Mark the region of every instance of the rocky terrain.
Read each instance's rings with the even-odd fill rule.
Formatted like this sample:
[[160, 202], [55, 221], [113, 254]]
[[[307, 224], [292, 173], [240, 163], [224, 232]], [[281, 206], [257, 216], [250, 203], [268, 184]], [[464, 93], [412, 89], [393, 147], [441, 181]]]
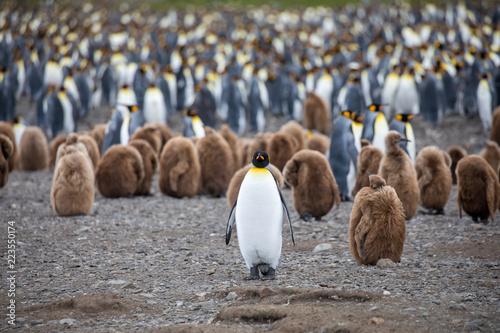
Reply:
[[[50, 206], [50, 191], [53, 170], [36, 172], [16, 171], [10, 174], [8, 184], [0, 190], [0, 214], [2, 222], [1, 271], [7, 272], [7, 222], [14, 221], [16, 245], [15, 325], [9, 325], [6, 306], [10, 300], [5, 275], [0, 290], [2, 309], [0, 329], [18, 332], [135, 332], [259, 332], [264, 331], [289, 332], [460, 332], [469, 331], [500, 332], [500, 217], [486, 225], [473, 223], [468, 216], [458, 217], [455, 185], [443, 216], [418, 215], [407, 223], [406, 240], [401, 264], [383, 261], [376, 266], [359, 266], [349, 252], [348, 226], [352, 202], [343, 202], [320, 221], [302, 222], [293, 208], [290, 189], [283, 190], [291, 215], [297, 246], [292, 245], [288, 226], [284, 225], [282, 261], [274, 281], [247, 281], [242, 279], [248, 274], [239, 250], [236, 234], [228, 247], [223, 240], [229, 209], [226, 199], [198, 196], [191, 199], [173, 199], [160, 193], [155, 175], [151, 197], [108, 199], [97, 193], [92, 213], [87, 216], [65, 218], [57, 217]], [[439, 128], [430, 128], [417, 118], [414, 122], [418, 148], [433, 144], [443, 148], [453, 144], [463, 145], [470, 153], [478, 153], [487, 138], [478, 119], [464, 119], [457, 115], [447, 115]], [[109, 109], [96, 110], [80, 124], [81, 131], [108, 118]], [[24, 103], [19, 107], [29, 122], [32, 106]], [[275, 130], [284, 120], [274, 118], [267, 129]], [[180, 119], [172, 119], [170, 125], [179, 131]]]

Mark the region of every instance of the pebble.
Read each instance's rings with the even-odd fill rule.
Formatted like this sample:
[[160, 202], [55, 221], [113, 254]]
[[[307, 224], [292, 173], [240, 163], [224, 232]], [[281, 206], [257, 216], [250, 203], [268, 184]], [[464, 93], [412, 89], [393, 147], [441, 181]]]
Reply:
[[450, 309], [455, 310], [465, 310], [467, 309], [465, 305], [463, 304], [451, 304], [449, 307]]
[[416, 311], [416, 308], [409, 307], [411, 308], [405, 308], [404, 311], [411, 312]]
[[314, 248], [313, 253], [315, 253], [332, 249], [332, 245], [328, 243], [323, 243], [318, 245]]
[[395, 264], [391, 259], [384, 258], [379, 260], [378, 261], [376, 265], [377, 267], [382, 268], [391, 268], [396, 266], [396, 262]]
[[233, 292], [229, 292], [226, 297], [226, 299], [230, 300], [234, 300], [238, 297], [237, 293]]
[[379, 307], [375, 306], [373, 307], [372, 307], [368, 310], [369, 312], [377, 310], [378, 308]]
[[390, 295], [391, 293], [390, 292], [385, 290], [384, 292], [383, 290], [383, 295]]
[[127, 284], [128, 282], [124, 280], [108, 280], [106, 283], [110, 285], [118, 285]]
[[30, 322], [30, 326], [31, 325], [33, 326], [38, 325], [43, 323], [43, 319], [39, 319], [37, 320], [33, 320]]
[[378, 317], [373, 317], [371, 318], [370, 319], [370, 324], [374, 324], [376, 325], [381, 324], [385, 322], [385, 319]]
[[69, 318], [64, 318], [66, 319], [62, 319], [58, 322], [62, 325], [74, 326], [78, 323], [75, 319]]
[[483, 320], [479, 319], [477, 319], [470, 322], [465, 323], [464, 327], [466, 331], [475, 331], [480, 330], [480, 328], [479, 326], [483, 325]]

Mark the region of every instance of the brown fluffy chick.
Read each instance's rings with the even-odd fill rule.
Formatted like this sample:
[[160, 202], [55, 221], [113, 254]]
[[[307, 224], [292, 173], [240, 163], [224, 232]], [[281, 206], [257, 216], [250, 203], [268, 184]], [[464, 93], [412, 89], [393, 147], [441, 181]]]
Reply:
[[499, 169], [500, 161], [500, 148], [498, 144], [494, 141], [489, 141], [486, 143], [486, 147], [481, 150], [480, 155], [480, 156], [484, 158], [492, 168], [495, 172]]
[[463, 157], [467, 156], [467, 153], [462, 147], [458, 146], [449, 146], [447, 150], [448, 155], [451, 157], [451, 164], [450, 169], [452, 176], [452, 180], [453, 184], [457, 184], [456, 169], [456, 167], [458, 163]]
[[305, 149], [296, 153], [286, 165], [284, 169], [283, 174], [285, 181], [292, 186], [293, 203], [296, 210], [303, 219], [307, 221], [313, 217], [318, 221], [331, 210], [334, 204], [340, 206], [340, 195], [336, 181], [326, 157], [322, 154], [316, 151]]
[[316, 130], [324, 134], [328, 131], [329, 126], [330, 122], [330, 113], [323, 99], [313, 92], [308, 92], [305, 100], [303, 110], [304, 108], [303, 125], [305, 129], [312, 130]]
[[349, 236], [350, 250], [356, 261], [361, 264], [375, 265], [380, 259], [388, 258], [395, 262], [400, 262], [404, 244], [406, 228], [403, 206], [395, 191], [391, 186], [387, 186], [384, 179], [376, 175], [370, 175], [370, 186], [362, 188], [358, 193], [354, 201], [350, 219]]
[[428, 210], [427, 213], [432, 214], [440, 214], [444, 215], [444, 207], [448, 201], [452, 187], [452, 179], [450, 167], [451, 162], [447, 153], [435, 146], [429, 146], [422, 149], [417, 156], [415, 163], [415, 168], [417, 175], [418, 184], [420, 192], [419, 197], [419, 204]]
[[486, 161], [482, 157], [475, 155], [471, 155], [463, 158], [459, 161], [456, 169], [457, 177], [457, 201], [460, 218], [462, 216], [462, 209], [470, 216], [475, 223], [479, 219], [486, 224], [489, 216], [494, 222], [495, 216], [495, 212], [499, 205], [500, 201], [500, 185], [496, 173]]
[[386, 152], [381, 161], [379, 166], [378, 175], [384, 179], [388, 184], [394, 188], [403, 205], [406, 218], [408, 220], [412, 219], [416, 213], [418, 205], [419, 191], [415, 169], [409, 156], [402, 149], [397, 143], [406, 140], [398, 131], [390, 131], [385, 137]]
[[356, 176], [356, 182], [351, 194], [354, 198], [359, 191], [363, 187], [369, 186], [370, 182], [367, 173], [373, 174], [377, 174], [379, 168], [380, 162], [383, 156], [382, 151], [376, 147], [371, 145], [368, 140], [362, 139], [362, 147], [358, 155], [357, 164], [358, 170]]

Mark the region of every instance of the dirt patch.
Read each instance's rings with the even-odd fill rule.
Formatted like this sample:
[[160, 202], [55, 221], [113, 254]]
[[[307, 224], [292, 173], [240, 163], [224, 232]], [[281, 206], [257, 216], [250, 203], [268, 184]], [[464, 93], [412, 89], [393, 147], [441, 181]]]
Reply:
[[498, 241], [483, 241], [461, 240], [460, 242], [454, 243], [446, 243], [437, 245], [433, 247], [433, 250], [443, 256], [473, 257], [479, 259], [498, 260], [500, 257], [500, 248], [498, 245]]

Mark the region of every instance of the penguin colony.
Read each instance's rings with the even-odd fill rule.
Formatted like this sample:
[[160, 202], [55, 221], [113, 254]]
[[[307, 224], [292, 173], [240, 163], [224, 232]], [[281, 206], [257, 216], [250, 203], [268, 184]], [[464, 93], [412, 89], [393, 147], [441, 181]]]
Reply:
[[[330, 8], [285, 11], [287, 30], [281, 20], [266, 21], [264, 12], [252, 8], [249, 20], [259, 20], [259, 25], [247, 26], [228, 12], [185, 13], [171, 10], [167, 15], [135, 11], [133, 16], [99, 9], [87, 4], [80, 9], [51, 8], [40, 15], [18, 7], [5, 7], [0, 13], [3, 23], [0, 32], [0, 185], [5, 186], [11, 170], [41, 170], [54, 166], [51, 200], [55, 212], [62, 216], [91, 213], [95, 186], [101, 195], [110, 198], [149, 194], [154, 173], [158, 171], [159, 190], [166, 195], [179, 198], [205, 194], [218, 197], [226, 194], [231, 208], [226, 237], [227, 243], [236, 225], [240, 248], [252, 278], [273, 279], [280, 258], [283, 211], [289, 216], [281, 193], [283, 178], [292, 187], [294, 206], [300, 217], [321, 219], [336, 204], [354, 199], [350, 233], [351, 251], [358, 263], [375, 264], [380, 257], [400, 261], [404, 240], [405, 220], [415, 217], [418, 201], [422, 207], [442, 214], [450, 192], [450, 175], [457, 178], [459, 213], [463, 209], [474, 221], [492, 219], [498, 206], [498, 138], [500, 132], [499, 105], [500, 30], [484, 20], [491, 8], [461, 4], [439, 8], [434, 5], [421, 6], [424, 16], [397, 5], [381, 22], [367, 20], [365, 9], [357, 8], [348, 27]], [[470, 156], [460, 147], [450, 147], [451, 164], [443, 152], [430, 147], [417, 154], [411, 119], [419, 114], [429, 126], [439, 126], [442, 118], [454, 111], [465, 117], [480, 117], [485, 131], [490, 131], [490, 142], [481, 157]], [[264, 235], [251, 231], [256, 183], [270, 192], [260, 197], [272, 221]], [[391, 241], [382, 238], [367, 225], [382, 223], [368, 196], [378, 197], [394, 213], [388, 230]], [[78, 132], [78, 123], [93, 109], [103, 105], [113, 110], [108, 124], [97, 124], [89, 133]], [[16, 103], [24, 95], [34, 103], [30, 125], [17, 116]], [[276, 133], [265, 133], [266, 123], [276, 115], [291, 120]], [[184, 111], [184, 133], [170, 132], [169, 120]], [[260, 255], [255, 239], [268, 236]], [[473, 188], [477, 177], [484, 183], [484, 194]], [[57, 21], [60, 15], [75, 17], [69, 24]], [[77, 187], [83, 199], [77, 205], [72, 199]], [[445, 19], [447, 28], [430, 28]], [[388, 33], [396, 22], [401, 34]], [[474, 27], [469, 27], [465, 17], [473, 15]]]

